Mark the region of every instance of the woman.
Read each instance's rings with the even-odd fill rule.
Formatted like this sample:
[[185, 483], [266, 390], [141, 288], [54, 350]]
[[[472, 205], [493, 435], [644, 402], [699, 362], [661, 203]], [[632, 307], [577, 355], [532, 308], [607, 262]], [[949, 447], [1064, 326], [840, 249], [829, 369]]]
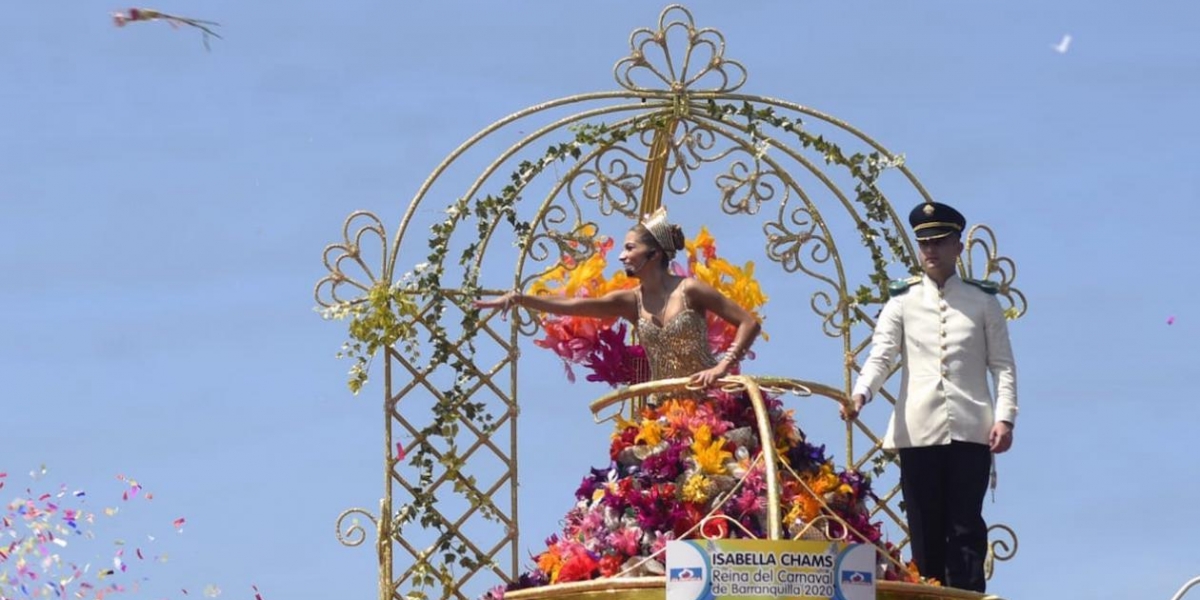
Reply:
[[[702, 537], [766, 537], [766, 480], [754, 412], [745, 395], [718, 389], [699, 389], [689, 392], [664, 394], [646, 406], [635, 421], [619, 420], [611, 442], [608, 466], [593, 469], [576, 491], [576, 503], [563, 520], [563, 531], [548, 539], [546, 549], [536, 555], [536, 567], [508, 586], [507, 590], [615, 576], [662, 575], [664, 568], [664, 549], [669, 540]], [[640, 280], [637, 288], [612, 292], [598, 298], [565, 298], [509, 293], [494, 299], [476, 301], [476, 307], [508, 310], [518, 305], [540, 312], [587, 317], [622, 317], [635, 324], [651, 368], [652, 380], [690, 376], [693, 387], [706, 388], [731, 371], [760, 333], [760, 325], [749, 312], [703, 282], [671, 274], [668, 266], [678, 250], [685, 248], [681, 228], [668, 223], [662, 208], [628, 232], [619, 258], [627, 274]], [[783, 465], [781, 503], [783, 522], [791, 536], [808, 532], [823, 514], [833, 515], [852, 539], [880, 540], [878, 527], [871, 524], [863, 501], [870, 484], [858, 473], [838, 473], [822, 448], [809, 445], [778, 398], [766, 399], [775, 448]], [[707, 336], [707, 311], [737, 327], [734, 341], [718, 360], [710, 353]], [[503, 596], [504, 587], [488, 593], [492, 600]]]
[[[510, 292], [494, 299], [476, 301], [475, 306], [482, 308], [500, 308], [506, 312], [514, 306], [522, 306], [536, 311], [564, 315], [602, 318], [621, 317], [635, 324], [650, 365], [652, 379], [667, 379], [690, 376], [692, 385], [706, 387], [726, 375], [745, 354], [762, 327], [749, 312], [703, 282], [671, 274], [669, 266], [677, 251], [684, 248], [684, 237], [680, 227], [667, 222], [665, 209], [659, 208], [653, 215], [627, 232], [619, 259], [627, 275], [639, 279], [638, 288], [615, 291], [598, 298], [564, 298], [545, 296], [526, 296], [518, 292]], [[712, 312], [737, 328], [733, 344], [717, 359], [712, 355], [707, 342], [707, 312]]]

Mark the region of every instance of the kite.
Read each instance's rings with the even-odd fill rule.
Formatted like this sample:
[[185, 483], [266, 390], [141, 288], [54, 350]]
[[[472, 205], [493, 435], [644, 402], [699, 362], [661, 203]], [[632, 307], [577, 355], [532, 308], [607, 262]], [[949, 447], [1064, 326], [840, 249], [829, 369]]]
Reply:
[[155, 10], [142, 8], [130, 8], [125, 13], [119, 12], [112, 13], [114, 24], [118, 27], [124, 27], [127, 23], [143, 21], [154, 21], [159, 20], [164, 21], [176, 28], [182, 25], [189, 26], [198, 29], [202, 32], [204, 45], [208, 50], [210, 36], [222, 39], [220, 35], [213, 31], [212, 27], [220, 27], [219, 23], [167, 14]]

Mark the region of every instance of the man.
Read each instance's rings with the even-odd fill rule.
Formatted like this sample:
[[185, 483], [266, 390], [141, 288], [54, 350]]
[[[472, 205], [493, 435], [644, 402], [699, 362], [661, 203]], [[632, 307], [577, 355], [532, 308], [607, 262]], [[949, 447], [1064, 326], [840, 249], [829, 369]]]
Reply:
[[[942, 203], [923, 203], [908, 216], [918, 243], [923, 276], [890, 283], [891, 296], [879, 316], [869, 353], [843, 414], [854, 419], [885, 381], [899, 352], [904, 360], [900, 392], [884, 440], [884, 449], [899, 451], [902, 486], [914, 560], [922, 576], [936, 578], [950, 587], [983, 592], [986, 584], [983, 565], [987, 550], [987, 532], [982, 512], [993, 456], [1010, 449], [1017, 410], [1015, 367], [1004, 314], [996, 297], [996, 284], [957, 277], [957, 261], [964, 248], [961, 238], [966, 222], [961, 212]], [[996, 390], [995, 406], [986, 378], [990, 370]]]

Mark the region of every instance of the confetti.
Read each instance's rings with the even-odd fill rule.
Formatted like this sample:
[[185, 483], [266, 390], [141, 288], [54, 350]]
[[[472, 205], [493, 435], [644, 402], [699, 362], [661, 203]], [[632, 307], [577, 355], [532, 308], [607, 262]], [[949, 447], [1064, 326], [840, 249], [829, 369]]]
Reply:
[[255, 600], [263, 600], [262, 596], [261, 595], [257, 586], [252, 584], [252, 588], [255, 593]]
[[[150, 566], [148, 562], [127, 562], [125, 552], [126, 540], [101, 536], [91, 529], [96, 513], [117, 519], [126, 512], [110, 502], [119, 495], [127, 499], [141, 495], [150, 496], [136, 480], [123, 476], [117, 476], [124, 485], [99, 495], [110, 507], [88, 509], [85, 497], [96, 490], [73, 489], [62, 483], [49, 491], [38, 489], [38, 483], [24, 488], [24, 494], [7, 500], [0, 518], [0, 599], [44, 600], [55, 599], [102, 600], [125, 594], [135, 595], [143, 590], [142, 582], [151, 580], [144, 571]], [[110, 545], [111, 551], [108, 560], [112, 562], [93, 571], [91, 562], [81, 566], [71, 560], [70, 552], [86, 556], [97, 555], [86, 545], [90, 542]], [[29, 472], [30, 478], [35, 481], [44, 477], [49, 470], [43, 465]], [[146, 561], [140, 548], [134, 548], [138, 561]], [[0, 472], [0, 483], [12, 480], [6, 472]], [[166, 553], [155, 557], [156, 562], [166, 562]], [[155, 536], [146, 534], [152, 542]]]
[[203, 593], [204, 596], [210, 598], [214, 598], [218, 597], [221, 593], [221, 589], [213, 584], [209, 584], [204, 588]]
[[1175, 316], [1171, 316], [1166, 320], [1167, 325], [1173, 325], [1175, 322]]
[[403, 447], [402, 443], [396, 443], [397, 457], [397, 461], [402, 461], [406, 458], [406, 453]]
[[182, 531], [182, 528], [185, 523], [185, 518], [181, 518], [174, 519], [173, 525], [177, 530]]
[[204, 45], [208, 50], [210, 37], [222, 39], [220, 35], [213, 31], [211, 27], [220, 27], [219, 23], [186, 17], [176, 16], [145, 8], [131, 8], [124, 12], [116, 12], [111, 15], [116, 26], [122, 27], [131, 22], [144, 22], [160, 20], [168, 23], [174, 28], [184, 25], [198, 29], [202, 32]]

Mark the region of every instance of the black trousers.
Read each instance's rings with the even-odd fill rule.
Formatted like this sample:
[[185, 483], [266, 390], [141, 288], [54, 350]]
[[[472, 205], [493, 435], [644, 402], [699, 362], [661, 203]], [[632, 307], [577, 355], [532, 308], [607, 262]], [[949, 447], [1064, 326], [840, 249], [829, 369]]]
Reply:
[[987, 551], [987, 526], [981, 514], [988, 484], [992, 457], [987, 445], [955, 441], [948, 445], [900, 449], [901, 482], [911, 540], [913, 558], [922, 576], [937, 578], [945, 585], [960, 589], [984, 592], [986, 584], [983, 567]]

